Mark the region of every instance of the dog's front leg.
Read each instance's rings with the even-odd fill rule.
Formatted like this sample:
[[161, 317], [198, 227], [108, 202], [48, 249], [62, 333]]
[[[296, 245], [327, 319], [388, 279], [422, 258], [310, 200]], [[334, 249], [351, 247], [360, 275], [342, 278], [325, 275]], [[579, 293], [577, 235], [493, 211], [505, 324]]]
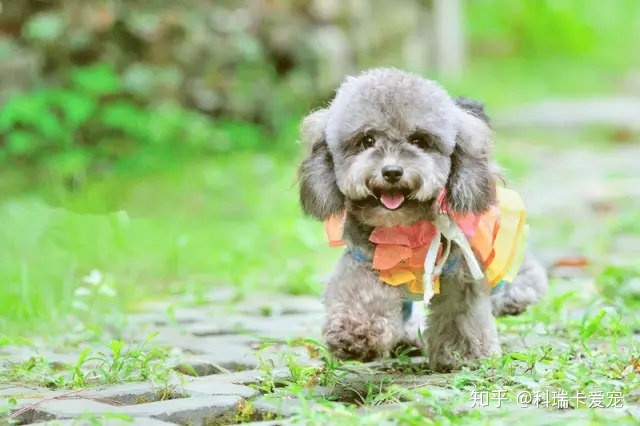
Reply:
[[433, 370], [438, 372], [447, 371], [457, 368], [464, 362], [490, 356], [501, 353], [497, 330], [492, 312], [491, 302], [486, 282], [476, 281], [461, 271], [454, 276], [441, 278], [441, 293], [435, 296], [431, 301], [427, 329], [427, 346], [430, 365]]
[[404, 293], [398, 288], [382, 283], [369, 265], [356, 261], [349, 252], [345, 252], [339, 262], [326, 290], [325, 297], [326, 314], [323, 329], [323, 334], [326, 344], [333, 355], [340, 359], [366, 361], [388, 355], [403, 335], [401, 306]]

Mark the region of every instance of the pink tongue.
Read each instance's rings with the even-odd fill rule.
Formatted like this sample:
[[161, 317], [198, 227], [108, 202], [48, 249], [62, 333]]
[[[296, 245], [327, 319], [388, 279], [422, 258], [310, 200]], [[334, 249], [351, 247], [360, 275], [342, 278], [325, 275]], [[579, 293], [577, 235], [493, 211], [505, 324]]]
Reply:
[[380, 200], [385, 207], [391, 210], [395, 210], [402, 204], [404, 200], [404, 196], [400, 193], [393, 192], [391, 193], [385, 193], [381, 193]]

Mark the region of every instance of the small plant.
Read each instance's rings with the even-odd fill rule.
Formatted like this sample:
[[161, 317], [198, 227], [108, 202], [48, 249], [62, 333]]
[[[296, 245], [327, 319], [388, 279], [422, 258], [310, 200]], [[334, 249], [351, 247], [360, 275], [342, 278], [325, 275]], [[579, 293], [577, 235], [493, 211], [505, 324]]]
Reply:
[[77, 287], [74, 294], [75, 297], [72, 303], [72, 308], [79, 314], [85, 314], [94, 311], [96, 303], [102, 298], [116, 298], [117, 292], [115, 282], [112, 277], [105, 277], [101, 271], [94, 269], [87, 275], [82, 278], [83, 284]]
[[238, 404], [235, 415], [234, 420], [235, 423], [247, 423], [256, 419], [257, 411], [251, 402], [246, 400], [241, 400]]
[[11, 413], [18, 407], [18, 400], [14, 397], [10, 397], [6, 399], [5, 398], [4, 402], [0, 403], [0, 424], [9, 425], [18, 424], [18, 420], [11, 417]]
[[[127, 381], [150, 381], [166, 383], [169, 375], [173, 370], [163, 362], [168, 358], [167, 352], [157, 347], [145, 348], [148, 344], [158, 333], [154, 333], [148, 337], [140, 347], [125, 347], [125, 342], [121, 340], [113, 340], [109, 345], [110, 352], [100, 352], [94, 356], [84, 358], [81, 364], [85, 362], [95, 362], [96, 366], [91, 369], [88, 375], [77, 375], [77, 379], [86, 383], [96, 381], [102, 384], [112, 384]], [[79, 372], [79, 367], [73, 370]]]
[[103, 351], [93, 354], [89, 348], [84, 349], [80, 354], [74, 364], [68, 366], [50, 362], [41, 357], [32, 357], [27, 362], [8, 364], [0, 369], [0, 382], [15, 382], [33, 384], [53, 389], [77, 389], [91, 386], [115, 384], [124, 382], [151, 381], [167, 388], [169, 378], [174, 370], [165, 362], [168, 356], [167, 352], [158, 347], [146, 348], [155, 336], [153, 333], [142, 345], [135, 347], [127, 347], [124, 341], [114, 340], [109, 344], [108, 351]]
[[15, 363], [9, 362], [0, 367], [0, 382], [12, 382], [32, 384], [52, 389], [56, 389], [64, 387], [66, 382], [65, 377], [59, 373], [64, 368], [56, 364], [50, 362], [39, 356], [34, 356], [23, 362]]
[[258, 390], [262, 393], [273, 393], [276, 388], [276, 383], [274, 371], [275, 367], [274, 362], [270, 359], [263, 359], [259, 352], [257, 355], [259, 362], [259, 371], [262, 372], [260, 381], [257, 385], [253, 385]]

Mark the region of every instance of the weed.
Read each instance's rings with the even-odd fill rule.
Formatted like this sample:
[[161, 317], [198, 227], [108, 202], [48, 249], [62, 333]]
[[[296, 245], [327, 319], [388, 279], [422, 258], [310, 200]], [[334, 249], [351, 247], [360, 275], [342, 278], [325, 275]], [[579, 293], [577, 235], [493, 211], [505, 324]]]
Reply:
[[107, 351], [100, 351], [94, 354], [88, 347], [82, 351], [73, 365], [62, 365], [58, 363], [53, 363], [39, 356], [35, 356], [24, 362], [18, 363], [8, 363], [0, 369], [0, 382], [14, 382], [32, 384], [53, 389], [73, 389], [135, 381], [150, 381], [167, 388], [169, 378], [173, 371], [166, 363], [168, 354], [164, 349], [157, 347], [148, 348], [150, 340], [155, 336], [151, 335], [144, 343], [138, 346], [126, 347], [125, 341], [113, 340], [110, 344]]
[[236, 408], [236, 413], [234, 419], [234, 423], [247, 423], [256, 419], [257, 411], [251, 402], [246, 400], [241, 400]]

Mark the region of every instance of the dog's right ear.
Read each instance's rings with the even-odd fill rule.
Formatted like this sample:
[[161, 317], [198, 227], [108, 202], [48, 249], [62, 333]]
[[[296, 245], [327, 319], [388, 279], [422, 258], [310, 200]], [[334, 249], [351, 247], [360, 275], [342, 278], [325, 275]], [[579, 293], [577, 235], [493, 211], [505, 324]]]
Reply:
[[492, 167], [491, 151], [492, 145], [492, 134], [490, 128], [484, 120], [476, 115], [478, 112], [464, 105], [458, 109], [458, 133], [455, 147], [451, 157], [451, 171], [446, 186], [447, 200], [452, 210], [462, 213], [482, 213], [490, 209], [496, 202], [496, 187], [495, 183], [496, 175]]
[[463, 97], [457, 97], [454, 102], [462, 109], [474, 116], [480, 119], [490, 126], [491, 124], [490, 119], [486, 113], [482, 102], [467, 98]]
[[302, 120], [301, 131], [302, 142], [310, 148], [309, 155], [302, 163], [299, 169], [300, 193], [300, 202], [304, 213], [320, 220], [324, 220], [335, 214], [340, 213], [344, 207], [344, 196], [339, 189], [336, 180], [332, 156], [328, 148], [325, 138], [325, 130], [327, 119], [328, 109], [321, 109], [310, 114]]

